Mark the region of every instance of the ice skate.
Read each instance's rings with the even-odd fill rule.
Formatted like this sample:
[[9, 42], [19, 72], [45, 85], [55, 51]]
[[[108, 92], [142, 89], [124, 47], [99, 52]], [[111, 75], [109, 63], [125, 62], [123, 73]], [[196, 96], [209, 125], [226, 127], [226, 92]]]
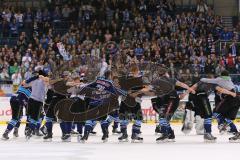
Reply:
[[41, 131], [39, 129], [35, 129], [34, 134], [37, 138], [39, 138], [43, 136], [43, 134], [39, 132]]
[[52, 140], [52, 133], [49, 133], [43, 137], [43, 141], [46, 142], [51, 142]]
[[79, 134], [77, 131], [71, 130], [71, 135], [76, 136]]
[[96, 135], [98, 133], [94, 131], [91, 131], [90, 134], [92, 135]]
[[142, 143], [143, 142], [143, 138], [141, 137], [139, 137], [139, 135], [135, 133], [133, 133], [131, 137], [132, 141], [130, 142], [135, 143]]
[[103, 131], [103, 134], [102, 139], [103, 143], [104, 143], [108, 141], [108, 137], [110, 137], [108, 135], [109, 133], [107, 128], [106, 127]]
[[62, 138], [62, 142], [71, 142], [71, 135], [69, 134], [65, 134], [64, 138], [63, 136]]
[[215, 137], [210, 133], [205, 133], [204, 136], [204, 142], [211, 143], [217, 142], [216, 141], [217, 138]]
[[164, 143], [168, 142], [169, 135], [167, 134], [162, 134], [158, 139], [157, 137], [156, 142], [159, 143]]
[[25, 137], [27, 133], [29, 129], [30, 128], [26, 126], [24, 132]]
[[13, 135], [15, 138], [19, 137], [18, 130], [18, 128], [14, 128]]
[[112, 134], [121, 134], [121, 131], [117, 130], [117, 128], [113, 128], [112, 130]]
[[235, 134], [235, 136], [229, 138], [229, 142], [232, 143], [240, 143], [240, 133], [239, 132]]
[[40, 130], [43, 135], [47, 135], [47, 130], [46, 126], [42, 126], [40, 129]]
[[155, 135], [157, 135], [161, 134], [161, 126], [160, 125], [156, 125], [155, 131]]
[[82, 136], [80, 133], [77, 137], [77, 140], [80, 144]]
[[168, 137], [168, 141], [171, 142], [175, 142], [175, 135], [173, 130], [171, 130], [169, 136]]
[[84, 137], [81, 137], [79, 142], [82, 143], [84, 143], [88, 140], [89, 132], [85, 132], [83, 136]]
[[108, 135], [104, 134], [102, 137], [103, 144], [104, 143], [108, 141]]
[[31, 138], [33, 134], [33, 130], [29, 128], [28, 128], [25, 133], [26, 135], [25, 136], [27, 142], [30, 138]]
[[9, 131], [10, 130], [6, 130], [3, 134], [2, 136], [2, 140], [9, 140], [9, 135], [8, 137]]
[[217, 126], [219, 127], [218, 128], [219, 132], [221, 135], [226, 133], [227, 132], [227, 128], [226, 124], [221, 124]]
[[128, 142], [128, 134], [125, 132], [121, 134], [123, 135], [118, 138], [119, 142]]

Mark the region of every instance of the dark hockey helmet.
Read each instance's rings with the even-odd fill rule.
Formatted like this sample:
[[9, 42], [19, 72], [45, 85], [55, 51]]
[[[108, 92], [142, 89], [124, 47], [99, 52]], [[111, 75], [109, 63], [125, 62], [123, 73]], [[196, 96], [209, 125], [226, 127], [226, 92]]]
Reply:
[[43, 70], [39, 70], [38, 73], [38, 74], [43, 76], [46, 77], [49, 75]]
[[229, 72], [227, 70], [223, 70], [221, 73], [221, 76], [229, 76]]

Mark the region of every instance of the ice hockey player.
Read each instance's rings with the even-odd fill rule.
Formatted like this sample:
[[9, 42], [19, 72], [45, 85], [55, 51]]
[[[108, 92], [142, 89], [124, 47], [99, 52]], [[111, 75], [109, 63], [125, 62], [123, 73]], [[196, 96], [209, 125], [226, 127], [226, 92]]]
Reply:
[[[57, 119], [54, 112], [55, 107], [57, 103], [66, 98], [67, 98], [67, 92], [65, 93], [61, 93], [56, 91], [52, 86], [54, 84], [50, 85], [49, 86], [49, 90], [48, 88], [46, 103], [47, 101], [46, 112], [46, 118], [45, 116], [46, 123], [45, 125], [47, 129], [47, 136], [46, 134], [43, 138], [44, 141], [50, 141], [52, 140], [53, 132], [52, 130], [53, 126], [53, 121]], [[62, 85], [66, 85], [67, 81], [70, 79], [71, 73], [67, 71], [64, 71], [62, 75], [62, 78], [55, 82], [62, 83]], [[66, 135], [65, 121], [64, 123], [62, 120], [58, 120], [60, 121], [60, 127], [62, 132], [62, 136], [61, 138], [63, 141], [69, 138]]]
[[[122, 95], [126, 96], [125, 95], [125, 93], [114, 86], [112, 79], [112, 75], [111, 71], [106, 71], [104, 74], [104, 78], [102, 77], [97, 78], [97, 80], [92, 83], [89, 84], [85, 87], [88, 87], [98, 89], [100, 90], [109, 92], [117, 96]], [[101, 115], [103, 116], [97, 119], [98, 120], [99, 120], [101, 124], [101, 128], [103, 133], [102, 140], [104, 142], [106, 142], [108, 139], [109, 134], [108, 130], [108, 126], [109, 124], [106, 118], [107, 118], [108, 113], [105, 114], [107, 115]], [[81, 138], [81, 142], [83, 143], [88, 140], [89, 135], [93, 128], [94, 124], [97, 121], [95, 120], [87, 120], [85, 124], [84, 133], [83, 137]], [[88, 98], [86, 101], [88, 105], [88, 109], [94, 108], [99, 106], [100, 104], [101, 106], [101, 99], [93, 99], [90, 97], [88, 97]], [[101, 96], [101, 93], [98, 95]], [[96, 94], [98, 94], [97, 92]]]
[[43, 72], [45, 71], [40, 70], [39, 73], [39, 75], [45, 76], [42, 78], [40, 78], [33, 81], [28, 84], [23, 85], [26, 87], [30, 87], [32, 88], [32, 92], [30, 97], [28, 101], [28, 111], [29, 127], [28, 131], [26, 133], [26, 140], [30, 139], [31, 138], [34, 131], [36, 129], [40, 114], [41, 111], [43, 106], [43, 103], [45, 99], [45, 97], [47, 86], [49, 83], [49, 78], [48, 78], [46, 73]]
[[192, 87], [196, 92], [196, 96], [193, 101], [194, 107], [198, 107], [201, 117], [204, 118], [204, 131], [205, 129], [204, 136], [204, 141], [207, 142], [215, 142], [217, 138], [215, 137], [211, 134], [212, 130], [211, 128], [212, 126], [212, 111], [208, 97], [209, 96], [211, 92], [215, 91], [215, 90], [221, 93], [235, 97], [236, 97], [236, 93], [229, 91], [221, 87], [220, 87], [216, 84], [205, 83], [201, 81], [200, 82], [192, 86]]
[[[155, 140], [158, 142], [156, 143], [176, 141], [175, 140], [175, 136], [174, 132], [171, 127], [169, 122], [174, 113], [178, 107], [180, 99], [175, 89], [175, 87], [171, 92], [167, 94], [162, 97], [162, 102], [156, 104], [155, 108], [159, 114], [159, 125], [161, 126], [160, 133], [161, 131], [161, 136]], [[190, 92], [196, 93], [195, 92], [194, 90], [193, 90], [187, 85], [175, 79], [171, 78], [170, 77], [167, 69], [163, 69], [159, 74], [160, 74], [159, 77], [174, 86], [178, 86], [188, 90]]]
[[[213, 111], [213, 116], [217, 119], [218, 123], [218, 127], [220, 132], [221, 133], [227, 130], [228, 127], [230, 132], [234, 134], [237, 134], [238, 132], [237, 128], [233, 121], [235, 119], [240, 106], [239, 101], [239, 97], [233, 97], [229, 95], [221, 94], [217, 92], [215, 92], [215, 107]], [[203, 78], [200, 80], [206, 83], [216, 84], [221, 87], [225, 89], [230, 91], [235, 92], [235, 86], [231, 80], [228, 71], [224, 70], [226, 71], [222, 71], [221, 76], [214, 79], [209, 79]], [[229, 139], [230, 141], [232, 140], [230, 139]]]
[[27, 107], [28, 100], [31, 94], [31, 87], [24, 87], [23, 85], [26, 84], [30, 83], [30, 82], [39, 78], [39, 76], [35, 76], [25, 81], [23, 81], [22, 86], [21, 84], [19, 87], [15, 95], [13, 95], [10, 99], [10, 104], [12, 111], [12, 118], [8, 124], [6, 129], [3, 135], [2, 134], [2, 139], [4, 140], [8, 140], [9, 138], [8, 134], [12, 131], [13, 127], [14, 128], [14, 132], [13, 133], [14, 137], [18, 137], [18, 129], [20, 125], [22, 113], [23, 111], [23, 107]]
[[[132, 100], [135, 101], [135, 106], [130, 106], [124, 102], [122, 101], [120, 105], [119, 113], [120, 123], [121, 133], [123, 134], [117, 139], [121, 142], [128, 142], [128, 138], [127, 127], [129, 123], [129, 121], [134, 120], [134, 124], [132, 126], [132, 133], [131, 138], [132, 142], [143, 142], [143, 138], [141, 136], [140, 138], [141, 130], [140, 132], [142, 120], [143, 119], [141, 105], [141, 99], [137, 97], [136, 98], [137, 94], [145, 90], [144, 85], [133, 88], [135, 87], [133, 87], [130, 92], [133, 92], [133, 94], [130, 93], [129, 96], [135, 99]], [[141, 78], [142, 78], [142, 76], [137, 65], [133, 63], [131, 67], [130, 65], [130, 72], [128, 76], [128, 77]]]
[[[240, 132], [237, 132], [234, 136], [229, 138], [229, 141], [232, 142], [240, 142]], [[240, 86], [239, 85], [235, 85], [235, 90], [237, 93], [238, 96], [240, 92]], [[238, 104], [239, 102], [239, 96], [235, 97], [238, 98], [237, 101]], [[239, 110], [238, 108], [237, 112]], [[236, 115], [236, 112], [235, 113]]]
[[[82, 88], [85, 85], [80, 81], [80, 77], [78, 73], [76, 72], [72, 74], [72, 80], [71, 82], [67, 82], [66, 86], [72, 86], [70, 87], [72, 88], [68, 89], [68, 93], [71, 93], [70, 99], [74, 100], [74, 108], [72, 108], [72, 111], [77, 112], [81, 111], [81, 108], [85, 107], [84, 97], [80, 95], [80, 96], [76, 94], [78, 88]], [[65, 130], [66, 128], [65, 137], [66, 139], [63, 138], [62, 140], [65, 142], [69, 142], [71, 141], [71, 137], [72, 127], [75, 123], [76, 124], [78, 133], [78, 140], [79, 142], [82, 137], [82, 132], [84, 124], [84, 122], [78, 122], [68, 121], [70, 122], [65, 122]]]

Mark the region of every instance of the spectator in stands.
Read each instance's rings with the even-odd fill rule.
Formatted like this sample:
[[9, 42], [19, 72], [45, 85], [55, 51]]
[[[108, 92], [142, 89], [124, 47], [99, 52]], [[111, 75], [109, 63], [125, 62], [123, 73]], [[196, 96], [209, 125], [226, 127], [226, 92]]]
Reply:
[[2, 15], [3, 19], [4, 19], [8, 22], [12, 21], [11, 20], [12, 14], [9, 8], [7, 8], [3, 11]]
[[227, 44], [225, 42], [222, 47], [222, 49], [220, 49], [220, 53], [221, 51], [220, 56], [227, 56], [228, 52]]
[[15, 73], [20, 69], [17, 63], [15, 62], [13, 66], [10, 65], [9, 68], [9, 75], [11, 76]]
[[19, 26], [21, 29], [23, 26], [23, 22], [24, 16], [20, 11], [19, 9], [14, 15], [14, 17], [16, 20], [16, 22]]
[[17, 37], [19, 32], [19, 27], [17, 22], [16, 24], [16, 19], [13, 19], [12, 23], [11, 21], [9, 28], [10, 26], [10, 33], [12, 37]]
[[13, 81], [13, 85], [17, 85], [16, 86], [20, 85], [20, 83], [21, 83], [23, 79], [22, 78], [21, 72], [20, 68], [17, 72], [12, 75], [11, 80]]
[[49, 12], [47, 8], [45, 8], [43, 13], [42, 14], [42, 18], [43, 22], [50, 22], [51, 18], [50, 12]]
[[30, 64], [32, 60], [32, 58], [30, 54], [31, 54], [31, 50], [29, 49], [28, 49], [25, 55], [25, 56], [22, 57], [22, 65], [23, 63], [25, 67], [28, 68], [29, 68]]
[[218, 63], [216, 68], [215, 71], [216, 76], [220, 76], [221, 75], [222, 71], [226, 70], [224, 66], [225, 65], [219, 64]]
[[240, 74], [240, 56], [238, 56], [235, 62], [236, 68], [236, 73], [239, 74]]
[[233, 35], [231, 31], [230, 31], [226, 28], [225, 27], [221, 34], [221, 39], [225, 41], [230, 41], [233, 37]]
[[1, 26], [2, 33], [3, 37], [8, 37], [9, 35], [9, 22], [5, 19], [4, 19]]
[[215, 72], [215, 68], [214, 63], [210, 60], [212, 59], [208, 58], [205, 66], [205, 70], [204, 73], [209, 74], [214, 74]]
[[51, 68], [50, 64], [46, 61], [44, 64], [43, 69], [44, 72], [48, 74], [51, 73]]
[[40, 23], [42, 23], [43, 17], [43, 15], [41, 9], [39, 8], [36, 13], [35, 16], [35, 22]]
[[42, 61], [38, 62], [37, 63], [37, 64], [34, 69], [36, 71], [43, 70], [44, 66]]
[[62, 15], [65, 20], [69, 20], [69, 15], [70, 17], [71, 10], [67, 4], [63, 6], [65, 7], [62, 8]]
[[234, 73], [235, 69], [236, 65], [235, 67], [235, 59], [230, 52], [226, 58], [226, 68], [230, 73]]
[[208, 7], [206, 3], [205, 4], [204, 0], [199, 0], [197, 7], [197, 12], [199, 12], [204, 13], [208, 11]]
[[43, 49], [46, 50], [47, 50], [50, 40], [49, 37], [44, 34], [43, 34], [42, 38], [40, 40], [40, 44], [41, 44]]
[[3, 68], [1, 73], [0, 74], [0, 79], [4, 81], [6, 80], [10, 80], [10, 77], [6, 68]]
[[28, 28], [30, 30], [32, 26], [33, 18], [33, 11], [32, 13], [31, 8], [27, 8], [27, 11], [24, 16], [25, 20], [25, 22], [24, 20], [26, 28]]
[[236, 41], [233, 41], [231, 45], [229, 46], [229, 50], [231, 51], [229, 51], [233, 57], [235, 57], [239, 55], [238, 50], [239, 52], [239, 49], [236, 43]]
[[24, 79], [28, 79], [32, 77], [33, 75], [32, 68], [30, 66], [24, 74]]
[[61, 14], [59, 9], [60, 8], [56, 6], [54, 11], [52, 15], [53, 22], [60, 22], [61, 20]]

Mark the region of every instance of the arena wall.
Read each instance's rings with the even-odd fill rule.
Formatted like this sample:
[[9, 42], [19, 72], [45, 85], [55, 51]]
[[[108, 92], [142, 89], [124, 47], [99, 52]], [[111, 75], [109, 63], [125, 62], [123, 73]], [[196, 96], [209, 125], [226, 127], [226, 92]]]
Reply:
[[[158, 117], [156, 113], [153, 109], [151, 103], [150, 97], [144, 97], [143, 99], [142, 97], [142, 102], [141, 104], [144, 117], [144, 122], [154, 122], [158, 120]], [[11, 118], [12, 112], [11, 114], [11, 109], [9, 101], [10, 101], [10, 97], [0, 97], [0, 124], [4, 124], [8, 122]], [[174, 115], [172, 121], [176, 122], [180, 122], [182, 119], [182, 118], [184, 111], [185, 102], [186, 102], [188, 97], [185, 97], [182, 101], [181, 99], [180, 105], [177, 112]], [[214, 97], [212, 96], [210, 96], [210, 101], [212, 102]], [[25, 118], [26, 119], [23, 115], [23, 121], [21, 122], [25, 122]], [[24, 116], [25, 115], [25, 111], [24, 109]], [[213, 103], [210, 104], [212, 104], [212, 108], [213, 107]]]

